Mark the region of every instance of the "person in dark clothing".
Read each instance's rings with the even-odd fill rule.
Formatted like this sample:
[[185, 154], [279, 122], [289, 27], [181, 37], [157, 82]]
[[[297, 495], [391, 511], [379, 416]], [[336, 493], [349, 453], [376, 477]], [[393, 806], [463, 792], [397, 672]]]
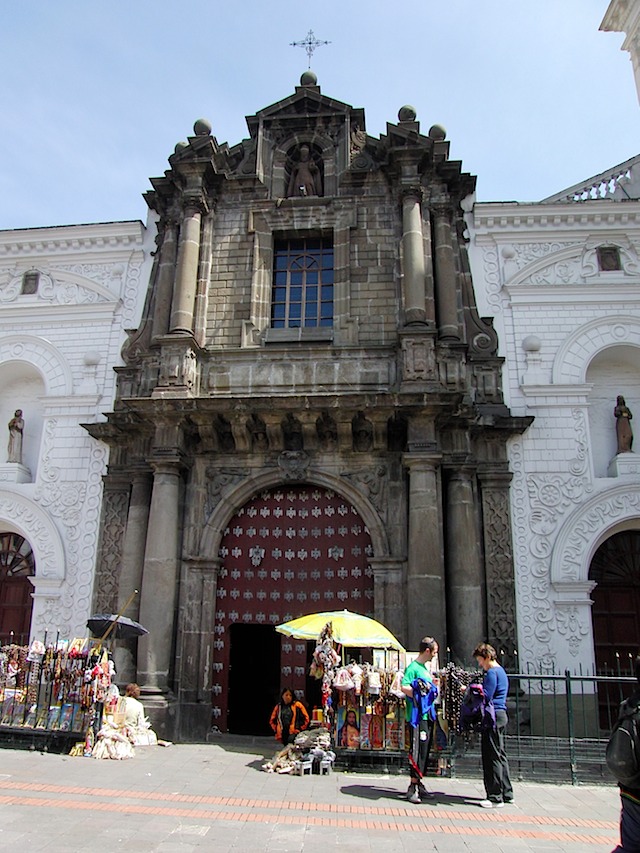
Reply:
[[505, 748], [505, 738], [508, 721], [506, 699], [509, 687], [509, 681], [505, 671], [497, 661], [497, 653], [493, 646], [481, 642], [472, 653], [480, 667], [484, 671], [483, 686], [486, 704], [492, 703], [495, 714], [495, 725], [483, 725], [481, 735], [481, 752], [486, 799], [480, 800], [480, 806], [486, 809], [503, 807], [505, 803], [513, 803], [514, 798]]
[[[629, 788], [619, 783], [621, 805], [620, 826], [620, 844], [614, 849], [613, 853], [638, 853], [640, 849], [640, 788]], [[640, 706], [640, 655], [635, 658], [635, 674], [638, 684], [638, 688], [626, 702], [630, 705], [634, 704]]]
[[277, 740], [281, 741], [284, 746], [293, 741], [297, 734], [309, 726], [309, 715], [303, 704], [294, 698], [294, 694], [291, 688], [283, 688], [280, 702], [274, 707], [270, 719], [270, 724]]

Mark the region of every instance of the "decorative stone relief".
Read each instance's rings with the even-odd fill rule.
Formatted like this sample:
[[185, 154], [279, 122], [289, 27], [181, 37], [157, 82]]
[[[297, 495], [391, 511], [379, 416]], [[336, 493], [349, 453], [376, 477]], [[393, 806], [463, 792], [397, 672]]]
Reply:
[[596, 501], [581, 517], [568, 534], [558, 554], [558, 559], [554, 561], [558, 567], [558, 581], [576, 581], [583, 580], [584, 568], [584, 558], [596, 530], [605, 530], [611, 527], [619, 520], [640, 515], [640, 493], [617, 490], [612, 494]]
[[560, 242], [542, 242], [520, 243], [516, 245], [504, 246], [501, 251], [504, 280], [507, 284], [515, 275], [526, 267], [547, 257], [570, 247], [579, 245], [574, 241], [564, 243]]
[[[554, 638], [558, 631], [557, 612], [550, 600], [551, 588], [551, 559], [556, 536], [567, 513], [584, 501], [593, 488], [588, 472], [587, 435], [585, 412], [577, 408], [572, 410], [576, 439], [576, 456], [568, 461], [569, 474], [527, 474], [524, 468], [523, 447], [519, 441], [512, 446], [511, 465], [514, 475], [511, 493], [516, 551], [517, 596], [520, 631], [520, 659], [552, 668], [557, 664]], [[565, 617], [564, 640], [577, 651], [581, 643], [582, 633], [570, 633], [579, 623]]]
[[[108, 301], [106, 296], [78, 282], [59, 280], [49, 273], [40, 272], [37, 299], [41, 301], [64, 305], [75, 304], [88, 304]], [[21, 293], [22, 287], [22, 272], [11, 278], [6, 284], [0, 286], [0, 302], [14, 302]]]
[[486, 296], [488, 304], [495, 308], [501, 307], [501, 298], [500, 293], [501, 289], [500, 268], [496, 246], [486, 246], [483, 250], [483, 260], [484, 276], [486, 288]]
[[406, 381], [433, 380], [437, 378], [436, 366], [435, 345], [432, 338], [422, 338], [418, 339], [402, 338], [402, 379]]
[[210, 467], [206, 469], [207, 482], [206, 487], [206, 497], [204, 509], [204, 518], [206, 523], [214, 509], [218, 504], [223, 490], [228, 486], [232, 486], [247, 478], [249, 474], [249, 469], [241, 468], [225, 468], [219, 469], [214, 467]]
[[310, 460], [306, 452], [302, 451], [295, 451], [283, 451], [278, 457], [278, 466], [282, 473], [285, 480], [306, 480]]
[[584, 608], [579, 608], [575, 606], [566, 607], [558, 606], [556, 609], [556, 622], [558, 634], [563, 638], [572, 656], [577, 656], [580, 650], [581, 643], [584, 638], [590, 635], [590, 626], [585, 624], [585, 618], [588, 618], [590, 612]]
[[65, 558], [60, 541], [56, 542], [52, 534], [53, 522], [48, 521], [40, 508], [32, 505], [30, 501], [24, 500], [14, 492], [1, 492], [0, 497], [0, 518], [11, 519], [29, 542], [36, 557], [36, 574], [37, 578], [54, 579], [60, 579], [64, 578]]
[[129, 489], [115, 491], [105, 489], [102, 506], [102, 515], [103, 523], [100, 550], [97, 566], [95, 588], [97, 592], [92, 605], [97, 612], [111, 613], [117, 611], [118, 590], [122, 552], [129, 502]]
[[374, 468], [366, 469], [355, 472], [342, 473], [341, 476], [353, 483], [358, 490], [370, 501], [377, 511], [381, 518], [386, 519], [388, 506], [387, 496], [388, 490], [387, 471], [385, 466], [381, 465]]
[[514, 665], [515, 661], [514, 651], [518, 646], [516, 631], [516, 613], [513, 568], [508, 486], [500, 488], [482, 486], [482, 509], [486, 572], [487, 598], [487, 612], [489, 635], [501, 643], [508, 665]]

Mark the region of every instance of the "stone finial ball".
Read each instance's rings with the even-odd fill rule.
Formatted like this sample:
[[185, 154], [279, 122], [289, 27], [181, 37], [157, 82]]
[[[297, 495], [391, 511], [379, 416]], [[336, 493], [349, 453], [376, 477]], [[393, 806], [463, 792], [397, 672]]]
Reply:
[[312, 70], [307, 70], [301, 75], [300, 82], [300, 86], [313, 86], [317, 85], [317, 76]]
[[87, 351], [83, 357], [83, 361], [86, 366], [94, 366], [99, 364], [101, 360], [101, 356], [99, 352], [95, 351]]
[[409, 105], [405, 105], [400, 108], [398, 114], [398, 121], [403, 122], [415, 121], [417, 114], [416, 110], [413, 106]]
[[189, 147], [188, 143], [184, 141], [181, 141], [176, 144], [174, 151], [177, 154], [181, 153], [184, 149]]
[[445, 128], [440, 125], [435, 124], [431, 127], [428, 133], [428, 136], [435, 141], [443, 141], [446, 137], [446, 132]]
[[195, 136], [206, 136], [211, 134], [212, 126], [210, 122], [206, 119], [200, 118], [194, 124], [193, 128]]
[[539, 352], [541, 348], [541, 340], [535, 335], [528, 335], [522, 342], [522, 347], [525, 352]]

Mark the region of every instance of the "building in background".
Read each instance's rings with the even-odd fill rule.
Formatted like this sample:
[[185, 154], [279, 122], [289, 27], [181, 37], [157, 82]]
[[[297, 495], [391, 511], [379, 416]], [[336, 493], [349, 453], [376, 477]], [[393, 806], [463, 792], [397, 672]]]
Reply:
[[102, 420], [101, 412], [111, 407], [115, 388], [114, 365], [118, 365], [126, 328], [138, 325], [148, 275], [149, 247], [145, 245], [146, 230], [140, 221], [30, 229], [0, 232], [0, 427], [5, 431], [0, 453], [0, 641], [27, 642], [30, 636], [42, 640], [87, 635], [86, 622], [91, 610], [102, 497], [102, 477], [106, 470], [108, 446], [90, 437], [81, 424]]
[[404, 106], [381, 138], [367, 136], [364, 112], [324, 95], [309, 71], [293, 94], [248, 118], [249, 138], [231, 147], [217, 142], [207, 121], [196, 121], [192, 138], [176, 147], [164, 176], [155, 180], [146, 200], [159, 218], [159, 247], [142, 324], [126, 343], [113, 412], [88, 430], [112, 447], [102, 517], [102, 547], [97, 566], [96, 605], [113, 610], [139, 588], [138, 617], [149, 630], [126, 664], [142, 686], [155, 724], [169, 736], [201, 738], [213, 722], [223, 730], [256, 733], [267, 720], [282, 683], [310, 692], [307, 645], [280, 637], [273, 626], [305, 613], [346, 608], [377, 617], [412, 649], [429, 632], [458, 660], [467, 660], [478, 638], [487, 636], [512, 653], [516, 635], [506, 444], [531, 422], [511, 415], [503, 400], [497, 339], [490, 320], [478, 317], [464, 240], [461, 201], [472, 192], [476, 181], [448, 157], [449, 145], [438, 125], [423, 136], [413, 108]]
[[634, 425], [619, 408], [621, 396], [630, 412], [640, 418], [640, 156], [538, 203], [476, 203], [468, 213], [471, 262], [480, 310], [494, 316], [504, 362], [504, 394], [512, 413], [536, 418], [529, 430], [509, 441], [509, 458], [514, 477], [512, 485], [512, 516], [518, 621], [518, 651], [522, 672], [528, 667], [589, 672], [606, 667], [628, 666], [640, 646], [640, 460], [628, 429]]
[[632, 64], [638, 97], [640, 100], [640, 0], [611, 0], [600, 27], [601, 31], [614, 32], [623, 32], [626, 37], [620, 49], [629, 52]]

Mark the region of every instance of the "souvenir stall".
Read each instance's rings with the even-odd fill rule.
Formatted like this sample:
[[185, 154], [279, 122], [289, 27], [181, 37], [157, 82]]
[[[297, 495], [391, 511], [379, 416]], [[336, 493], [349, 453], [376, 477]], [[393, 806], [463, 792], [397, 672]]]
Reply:
[[[315, 711], [312, 725], [323, 725], [330, 733], [340, 764], [373, 763], [375, 758], [394, 756], [399, 762], [405, 749], [404, 696], [400, 688], [407, 653], [399, 642], [382, 624], [365, 616], [345, 610], [311, 614], [276, 627], [279, 632], [297, 639], [317, 639], [310, 673], [322, 683], [322, 708]], [[364, 662], [349, 657], [349, 650], [358, 649], [372, 659]]]
[[27, 739], [33, 744], [39, 742], [48, 748], [85, 738], [94, 720], [96, 704], [105, 694], [111, 683], [112, 668], [107, 651], [100, 645], [100, 641], [87, 639], [62, 640], [57, 637], [52, 641], [45, 636], [43, 641], [35, 640], [27, 647], [10, 643], [0, 648], [0, 735], [6, 739], [15, 741]]

